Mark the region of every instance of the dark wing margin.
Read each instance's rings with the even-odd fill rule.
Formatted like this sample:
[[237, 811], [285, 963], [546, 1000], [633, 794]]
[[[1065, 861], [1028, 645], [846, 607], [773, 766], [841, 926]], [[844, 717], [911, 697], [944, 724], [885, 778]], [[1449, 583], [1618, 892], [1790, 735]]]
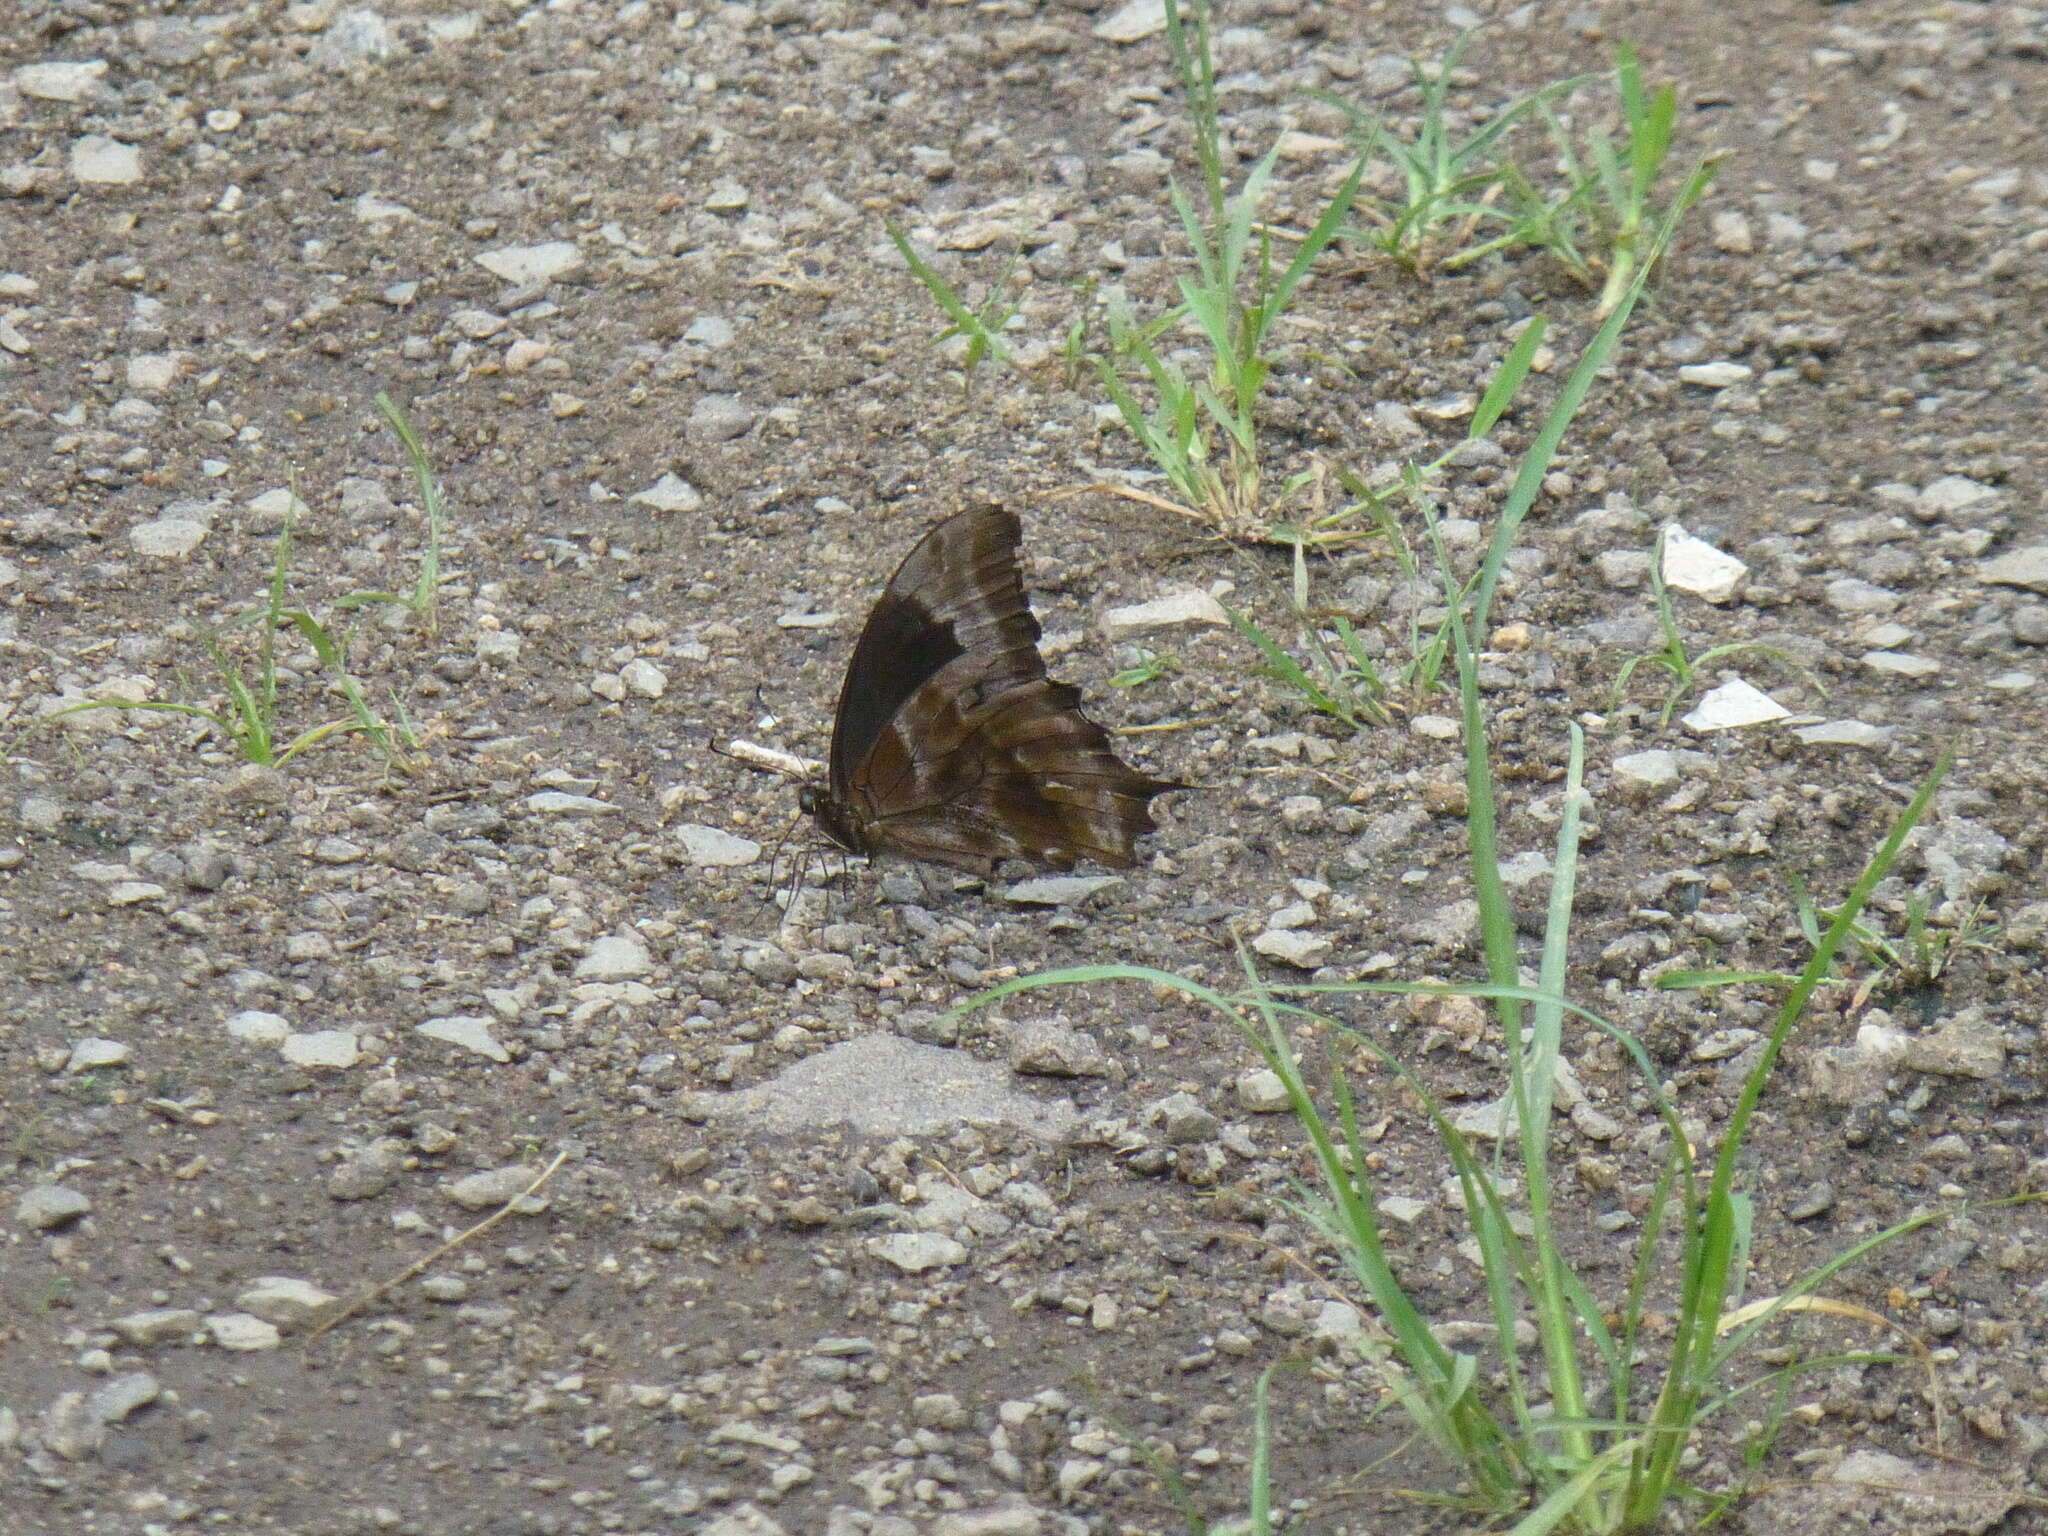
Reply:
[[1040, 630], [1024, 596], [1019, 561], [1021, 526], [1013, 512], [992, 504], [966, 509], [936, 525], [904, 558], [871, 611], [850, 659], [837, 707], [829, 756], [828, 784], [833, 800], [849, 806], [855, 777], [882, 732], [915, 693], [951, 662], [970, 652], [1001, 654], [1021, 678], [1044, 673], [1036, 648]]

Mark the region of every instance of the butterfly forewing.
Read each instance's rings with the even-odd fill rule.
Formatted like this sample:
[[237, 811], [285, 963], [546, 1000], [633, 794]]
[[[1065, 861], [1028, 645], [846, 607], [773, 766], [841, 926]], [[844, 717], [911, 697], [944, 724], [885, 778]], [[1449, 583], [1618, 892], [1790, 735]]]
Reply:
[[1047, 678], [1037, 647], [1040, 629], [1025, 600], [1018, 560], [1019, 521], [1004, 509], [991, 506], [968, 510], [938, 525], [908, 555], [879, 599], [855, 648], [835, 719], [826, 794], [812, 797], [813, 812], [830, 837], [860, 852], [891, 851], [986, 873], [1010, 857], [1065, 868], [1084, 857], [1123, 867], [1134, 862], [1133, 839], [1153, 829], [1149, 801], [1178, 784], [1141, 776], [1116, 757], [1103, 730], [1080, 712], [1078, 690]]
[[1029, 652], [1022, 675], [1043, 671], [1035, 650], [1040, 631], [1025, 599], [1017, 557], [1021, 525], [1008, 510], [992, 505], [964, 511], [935, 526], [905, 557], [871, 611], [850, 661], [836, 711], [830, 758], [830, 783], [834, 798], [847, 799], [855, 775], [883, 728], [933, 675], [970, 651], [978, 657]]

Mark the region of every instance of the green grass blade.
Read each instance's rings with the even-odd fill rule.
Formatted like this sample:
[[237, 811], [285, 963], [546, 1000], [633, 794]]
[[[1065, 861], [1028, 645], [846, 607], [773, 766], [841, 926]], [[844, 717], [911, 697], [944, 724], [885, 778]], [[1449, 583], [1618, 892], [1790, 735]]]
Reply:
[[442, 490], [428, 460], [423, 444], [409, 417], [385, 391], [375, 395], [375, 403], [407, 454], [427, 521], [427, 540], [412, 597], [405, 601], [416, 617], [424, 619], [431, 634], [438, 631], [437, 609], [443, 547], [445, 540], [445, 504]]
[[1511, 403], [1529, 372], [1546, 331], [1546, 321], [1540, 315], [1532, 318], [1503, 359], [1477, 409], [1468, 430], [1468, 440], [1477, 441], [1486, 437]]

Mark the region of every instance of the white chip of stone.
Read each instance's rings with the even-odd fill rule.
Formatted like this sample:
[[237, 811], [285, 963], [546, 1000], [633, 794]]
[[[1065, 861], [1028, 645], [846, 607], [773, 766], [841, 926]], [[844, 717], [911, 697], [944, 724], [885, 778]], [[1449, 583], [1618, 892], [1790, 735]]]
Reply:
[[1253, 938], [1251, 946], [1255, 952], [1303, 970], [1313, 970], [1326, 963], [1333, 948], [1332, 940], [1326, 936], [1298, 929], [1270, 929]]
[[1794, 728], [1793, 734], [1804, 744], [1823, 746], [1848, 746], [1872, 748], [1883, 746], [1891, 740], [1893, 733], [1890, 729], [1851, 719], [1826, 721], [1818, 724]]
[[659, 513], [685, 513], [697, 511], [703, 504], [703, 496], [694, 486], [674, 473], [669, 471], [653, 484], [629, 497], [629, 502], [648, 506]]
[[188, 519], [164, 516], [133, 526], [128, 534], [132, 549], [138, 554], [146, 557], [170, 559], [183, 557], [191, 553], [208, 535], [209, 530], [206, 524]]
[[683, 339], [686, 343], [713, 348], [726, 346], [734, 340], [736, 332], [731, 322], [720, 316], [702, 315], [694, 319], [686, 329]]
[[637, 696], [651, 700], [661, 698], [667, 689], [668, 679], [666, 673], [648, 659], [636, 658], [621, 669], [620, 676], [625, 687]]
[[1830, 607], [1842, 614], [1888, 614], [1899, 606], [1901, 598], [1898, 593], [1855, 577], [1842, 577], [1829, 582], [1824, 590], [1825, 599]]
[[1123, 639], [1159, 629], [1185, 625], [1203, 625], [1220, 628], [1231, 627], [1228, 615], [1216, 598], [1204, 591], [1190, 590], [1139, 604], [1109, 609], [1102, 617], [1102, 630], [1112, 639]]
[[1988, 507], [2000, 499], [2000, 492], [1995, 488], [1965, 476], [1951, 475], [1937, 478], [1919, 492], [1918, 501], [1922, 514], [1931, 520]]
[[1992, 690], [2018, 692], [2030, 690], [2035, 687], [2039, 680], [2037, 674], [2024, 670], [2014, 670], [2000, 673], [1986, 680], [1985, 686]]
[[686, 855], [693, 864], [709, 867], [740, 867], [753, 863], [761, 851], [761, 844], [716, 827], [699, 824], [681, 824], [674, 829], [674, 834], [685, 850]]
[[618, 807], [593, 797], [559, 791], [541, 791], [527, 797], [524, 803], [527, 809], [540, 813], [557, 814], [606, 813], [616, 812]]
[[242, 1310], [281, 1329], [304, 1324], [335, 1304], [340, 1298], [317, 1285], [295, 1277], [266, 1276], [258, 1278], [236, 1298], [236, 1304]]
[[361, 1055], [356, 1034], [347, 1030], [323, 1030], [290, 1034], [279, 1046], [279, 1053], [287, 1063], [304, 1068], [346, 1069], [354, 1066]]
[[1743, 561], [1694, 536], [1675, 522], [1665, 528], [1662, 575], [1667, 586], [1692, 593], [1716, 604], [1728, 602], [1735, 596], [1748, 569]]
[[277, 1348], [281, 1340], [280, 1330], [271, 1323], [251, 1314], [239, 1313], [207, 1315], [203, 1323], [216, 1344], [223, 1348], [236, 1351], [259, 1351]]
[[1126, 2], [1092, 28], [1092, 35], [1098, 39], [1123, 44], [1135, 43], [1158, 34], [1166, 29], [1165, 0], [1126, 0]]
[[1070, 876], [1031, 877], [1016, 882], [1003, 893], [1006, 900], [1018, 905], [1065, 906], [1077, 904], [1102, 891], [1125, 883], [1121, 876]]
[[1918, 679], [1932, 676], [1940, 672], [1940, 664], [1931, 658], [1909, 653], [1881, 650], [1865, 653], [1861, 660], [1873, 670]]
[[475, 260], [496, 276], [511, 283], [522, 284], [548, 281], [571, 274], [583, 266], [584, 258], [576, 244], [568, 241], [555, 241], [520, 247], [504, 247], [479, 254]]
[[404, 204], [386, 200], [365, 192], [356, 198], [352, 206], [357, 222], [366, 224], [415, 218], [414, 212]]
[[547, 1207], [544, 1195], [524, 1195], [541, 1170], [522, 1164], [511, 1164], [466, 1175], [449, 1181], [446, 1186], [449, 1197], [468, 1209], [502, 1206], [517, 1199], [515, 1210], [521, 1214], [531, 1214]]
[[128, 185], [142, 180], [142, 162], [140, 149], [102, 135], [86, 135], [73, 142], [70, 157], [70, 167], [73, 178], [82, 183], [102, 185]]
[[33, 350], [33, 344], [7, 316], [0, 316], [0, 348], [17, 356], [29, 356]]
[[895, 1233], [869, 1239], [865, 1245], [869, 1253], [904, 1272], [914, 1274], [933, 1268], [960, 1264], [968, 1258], [968, 1250], [955, 1239], [938, 1233], [921, 1232], [917, 1233]]
[[287, 516], [295, 520], [305, 517], [310, 509], [303, 500], [295, 496], [289, 486], [273, 488], [248, 499], [244, 504], [246, 510], [256, 515], [259, 524], [279, 527]]
[[653, 961], [645, 945], [635, 936], [609, 935], [595, 940], [575, 969], [574, 975], [580, 980], [621, 981], [644, 977], [653, 970]]
[[1269, 1069], [1259, 1069], [1242, 1074], [1234, 1085], [1239, 1106], [1248, 1113], [1267, 1114], [1286, 1111], [1291, 1105], [1284, 1082], [1278, 1074]]
[[1790, 712], [1740, 677], [1732, 678], [1704, 695], [1697, 706], [1683, 718], [1683, 723], [1697, 733], [1763, 724], [1787, 718]]
[[110, 905], [118, 907], [132, 906], [161, 900], [168, 894], [164, 886], [152, 882], [136, 881], [122, 881], [111, 886], [107, 892], [107, 900]]
[[1618, 786], [1639, 790], [1660, 791], [1674, 785], [1680, 777], [1681, 765], [1679, 753], [1662, 749], [1653, 749], [1624, 755], [1614, 760], [1612, 767]]
[[264, 1046], [276, 1046], [282, 1044], [292, 1033], [290, 1024], [284, 1017], [273, 1012], [258, 1010], [245, 1010], [228, 1017], [225, 1027], [230, 1036], [249, 1044]]
[[102, 1038], [89, 1037], [75, 1042], [64, 1069], [68, 1074], [128, 1064], [131, 1058], [131, 1049], [126, 1043]]
[[1681, 366], [1677, 371], [1681, 382], [1718, 390], [1746, 382], [1754, 376], [1754, 370], [1744, 365], [1728, 361]]
[[424, 1036], [460, 1046], [500, 1063], [508, 1063], [511, 1058], [505, 1047], [496, 1040], [491, 1031], [489, 1020], [478, 1016], [443, 1016], [427, 1020], [416, 1026], [416, 1032]]
[[137, 354], [129, 358], [125, 370], [128, 387], [139, 395], [160, 394], [171, 388], [183, 370], [184, 360], [183, 354], [175, 352]]
[[1978, 576], [1979, 582], [2020, 587], [2048, 595], [2048, 544], [2020, 547], [1979, 566]]
[[14, 83], [22, 94], [39, 99], [70, 103], [79, 103], [95, 99], [100, 93], [100, 82], [110, 67], [104, 59], [73, 62], [47, 62], [22, 66], [13, 72]]

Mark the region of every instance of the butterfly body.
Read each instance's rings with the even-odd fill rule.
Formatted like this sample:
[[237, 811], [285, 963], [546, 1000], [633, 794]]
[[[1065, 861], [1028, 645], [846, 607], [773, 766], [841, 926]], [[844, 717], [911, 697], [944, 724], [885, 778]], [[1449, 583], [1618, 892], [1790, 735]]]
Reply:
[[1019, 562], [1020, 524], [1005, 508], [982, 505], [936, 525], [904, 559], [871, 612], [849, 663], [835, 718], [826, 780], [805, 786], [799, 803], [833, 842], [862, 855], [891, 852], [989, 875], [1007, 857], [1065, 869], [1086, 857], [1119, 868], [1135, 863], [1134, 838], [1153, 829], [1150, 799], [1182, 785], [1141, 775], [1116, 757], [1105, 731], [1081, 712], [1079, 690], [1048, 678], [1038, 648], [1041, 631], [1024, 595]]

